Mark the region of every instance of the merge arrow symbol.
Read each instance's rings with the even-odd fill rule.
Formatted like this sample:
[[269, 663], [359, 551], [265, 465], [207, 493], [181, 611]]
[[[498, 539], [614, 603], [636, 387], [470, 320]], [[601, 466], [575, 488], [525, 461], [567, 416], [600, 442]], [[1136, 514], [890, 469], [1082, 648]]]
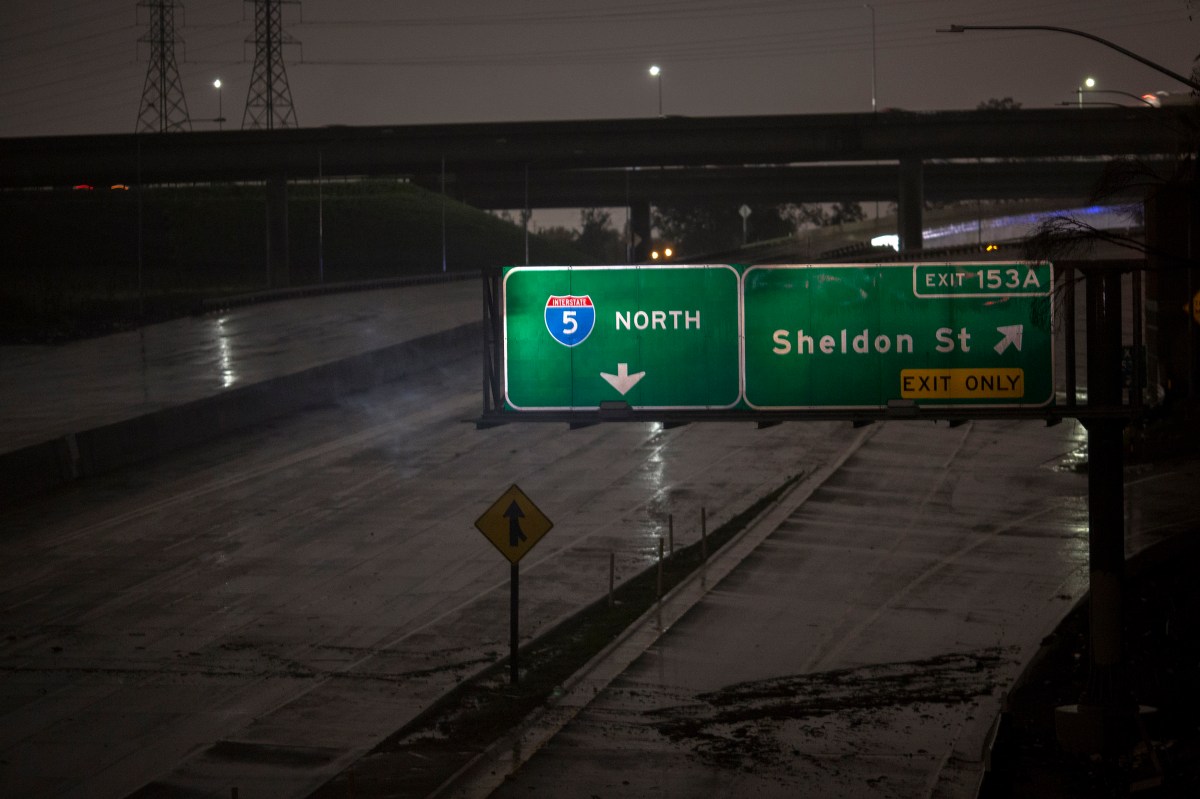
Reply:
[[521, 541], [526, 540], [526, 536], [520, 525], [520, 519], [526, 516], [514, 498], [502, 515], [509, 519], [509, 546], [514, 548], [518, 546]]
[[1018, 351], [1022, 351], [1023, 325], [1012, 325], [1010, 326], [999, 326], [995, 329], [1004, 337], [994, 348], [998, 354], [1003, 354], [1010, 345], [1015, 347]]
[[629, 374], [627, 363], [618, 363], [617, 370], [617, 374], [613, 374], [601, 372], [600, 376], [623, 396], [639, 382], [645, 375], [645, 371]]

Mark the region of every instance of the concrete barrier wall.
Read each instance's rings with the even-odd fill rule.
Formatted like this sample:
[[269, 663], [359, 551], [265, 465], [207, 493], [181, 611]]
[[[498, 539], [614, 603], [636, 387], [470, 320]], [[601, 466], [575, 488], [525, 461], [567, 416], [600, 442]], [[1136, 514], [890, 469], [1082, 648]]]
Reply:
[[270, 420], [310, 408], [331, 404], [346, 395], [367, 390], [423, 370], [442, 360], [439, 356], [449, 350], [468, 348], [482, 340], [482, 324], [477, 322], [254, 384], [232, 389], [195, 401], [92, 429], [76, 431], [59, 438], [0, 454], [0, 503], [25, 497], [83, 478], [142, 462]]

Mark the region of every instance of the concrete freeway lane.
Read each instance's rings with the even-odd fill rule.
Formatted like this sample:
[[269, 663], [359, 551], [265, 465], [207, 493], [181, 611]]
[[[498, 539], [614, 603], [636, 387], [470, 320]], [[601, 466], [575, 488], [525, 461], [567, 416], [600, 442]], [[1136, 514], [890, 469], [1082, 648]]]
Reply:
[[[1050, 429], [1031, 423], [974, 422], [957, 429], [894, 422], [868, 429], [841, 466], [818, 485], [804, 487], [753, 549], [689, 611], [669, 606], [645, 623], [657, 639], [603, 690], [585, 680], [578, 715], [554, 736], [554, 725], [533, 726], [512, 748], [483, 763], [445, 796], [780, 796], [974, 797], [982, 778], [988, 739], [1002, 700], [1045, 636], [1087, 588], [1087, 478], [1073, 470], [1084, 434], [1074, 422]], [[1200, 473], [1194, 462], [1138, 471], [1128, 482], [1128, 550], [1136, 550], [1181, 529], [1195, 530], [1200, 514], [1185, 498]]]
[[[600, 766], [626, 766], [650, 749], [669, 755], [673, 789], [791, 783], [800, 765], [721, 769], [719, 697], [746, 700], [745, 685], [789, 692], [842, 675], [870, 684], [887, 662], [912, 680], [932, 664], [979, 705], [973, 719], [930, 712], [957, 733], [889, 707], [872, 708], [883, 732], [864, 740], [851, 715], [804, 764], [838, 762], [846, 779], [887, 777], [905, 785], [933, 779], [926, 756], [915, 772], [901, 757], [853, 758], [836, 749], [895, 744], [887, 732], [906, 720], [938, 743], [926, 753], [970, 753], [1005, 680], [1010, 680], [1038, 637], [1083, 589], [1081, 478], [1045, 467], [1079, 449], [1075, 425], [887, 423], [857, 430], [844, 423], [789, 424], [757, 431], [749, 424], [720, 423], [664, 430], [659, 425], [511, 425], [481, 432], [466, 422], [479, 411], [479, 353], [474, 345], [450, 338], [428, 348], [397, 381], [136, 466], [130, 466], [0, 508], [0, 673], [0, 785], [10, 795], [88, 797], [159, 795], [303, 797], [466, 677], [503, 656], [507, 637], [507, 565], [471, 523], [510, 483], [518, 482], [556, 524], [522, 565], [522, 633], [526, 641], [605, 592], [609, 553], [615, 553], [619, 580], [652, 563], [669, 514], [675, 514], [677, 542], [695, 541], [701, 506], [716, 526], [795, 473], [808, 477], [760, 528], [761, 547], [743, 547], [744, 564], [677, 625], [552, 745], [518, 774], [516, 785], [560, 785], [563, 748], [577, 736], [597, 753], [592, 762], [574, 753], [572, 790], [609, 779]], [[37, 375], [37, 353], [21, 348], [5, 364], [27, 421], [54, 436], [81, 429], [53, 417], [63, 385], [123, 399], [94, 423], [228, 393], [227, 375], [274, 385], [274, 361], [305, 373], [313, 361], [289, 362], [301, 350], [323, 359], [384, 347], [463, 321], [476, 286], [413, 290], [407, 301], [385, 291], [252, 308], [56, 350], [49, 375]], [[1196, 517], [1187, 503], [1160, 501], [1197, 477], [1166, 472], [1139, 475], [1129, 506], [1131, 527], [1158, 536]], [[812, 743], [803, 715], [785, 701], [783, 730], [762, 719], [755, 758], [777, 741]], [[655, 786], [658, 772], [630, 770], [615, 792]], [[742, 703], [770, 717], [777, 707], [770, 697]], [[394, 304], [415, 301], [418, 311], [394, 321]], [[312, 342], [353, 344], [333, 354]]]
[[[610, 553], [615, 553], [619, 580], [648, 565], [671, 513], [681, 545], [696, 540], [701, 506], [715, 526], [794, 473], [826, 461], [853, 437], [846, 425], [787, 426], [759, 431], [744, 423], [665, 430], [656, 425], [615, 425], [571, 431], [559, 425], [513, 425], [480, 432], [467, 422], [480, 409], [478, 347], [454, 343], [425, 354], [423, 371], [337, 404], [257, 425], [248, 431], [3, 506], [0, 543], [0, 784], [10, 796], [106, 797], [176, 795], [304, 796], [464, 678], [506, 654], [508, 565], [471, 523], [510, 483], [517, 482], [556, 523], [523, 564], [522, 633], [527, 640], [604, 593]], [[264, 351], [287, 348], [290, 326], [303, 325], [286, 305], [238, 314], [239, 345], [210, 353], [207, 320], [190, 320], [204, 340], [149, 359], [187, 383], [188, 363], [213, 373], [209, 390], [221, 392], [222, 368], [248, 380]], [[318, 327], [339, 332], [380, 317], [371, 295], [327, 300]], [[459, 307], [461, 289], [419, 290], [423, 318], [442, 325]], [[98, 381], [115, 380], [102, 341], [80, 344], [78, 361], [96, 364]], [[247, 316], [272, 316], [258, 325], [271, 344], [256, 348]], [[59, 361], [46, 385], [60, 385], [60, 372], [82, 366]], [[126, 347], [127, 337], [113, 337], [108, 347]], [[47, 389], [42, 410], [54, 404], [53, 389]], [[147, 377], [137, 370], [125, 377], [136, 383]]]

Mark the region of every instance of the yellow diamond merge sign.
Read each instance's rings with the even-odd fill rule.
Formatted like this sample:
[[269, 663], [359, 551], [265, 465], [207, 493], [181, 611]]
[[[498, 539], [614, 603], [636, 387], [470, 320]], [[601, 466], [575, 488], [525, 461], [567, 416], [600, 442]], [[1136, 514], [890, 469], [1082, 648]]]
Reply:
[[516, 564], [554, 525], [521, 490], [515, 483], [476, 520], [475, 525], [484, 535], [511, 563]]

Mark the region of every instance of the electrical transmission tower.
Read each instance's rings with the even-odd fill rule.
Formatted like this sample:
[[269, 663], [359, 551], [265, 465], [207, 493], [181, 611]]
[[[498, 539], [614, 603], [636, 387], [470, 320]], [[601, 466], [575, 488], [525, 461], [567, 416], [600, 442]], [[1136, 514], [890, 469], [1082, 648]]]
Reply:
[[254, 4], [255, 30], [253, 41], [255, 48], [255, 58], [242, 125], [243, 129], [272, 129], [276, 127], [298, 127], [283, 59], [283, 46], [297, 44], [295, 39], [283, 31], [282, 6], [285, 2], [298, 4], [300, 0], [245, 0]]
[[174, 46], [179, 41], [175, 35], [174, 24], [175, 10], [178, 4], [171, 0], [140, 0], [137, 7], [149, 9], [149, 26], [146, 34], [138, 41], [150, 43], [151, 53], [135, 132], [177, 132], [191, 129], [191, 123], [175, 59]]

